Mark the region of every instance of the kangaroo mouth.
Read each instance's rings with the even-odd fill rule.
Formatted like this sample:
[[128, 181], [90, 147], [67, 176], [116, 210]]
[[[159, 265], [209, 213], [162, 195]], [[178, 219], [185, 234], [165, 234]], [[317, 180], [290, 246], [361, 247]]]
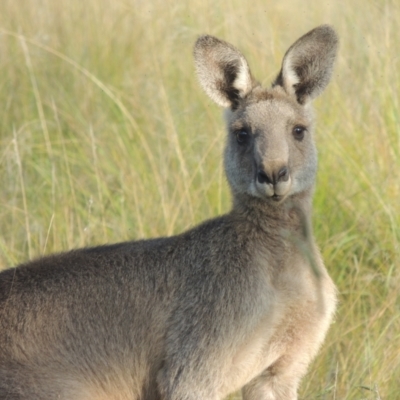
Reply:
[[291, 185], [291, 179], [290, 177], [285, 181], [279, 182], [274, 184], [272, 183], [261, 182], [256, 179], [252, 182], [251, 189], [252, 194], [258, 197], [263, 198], [267, 200], [271, 200], [278, 203], [283, 201], [290, 193]]
[[271, 197], [272, 200], [276, 202], [277, 202], [281, 201], [284, 197], [284, 196], [276, 194], [275, 192]]

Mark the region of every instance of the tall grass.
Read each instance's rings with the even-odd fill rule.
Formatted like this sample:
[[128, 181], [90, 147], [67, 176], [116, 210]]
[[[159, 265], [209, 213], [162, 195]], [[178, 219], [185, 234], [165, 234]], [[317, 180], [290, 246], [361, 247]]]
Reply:
[[256, 76], [267, 85], [277, 73], [284, 51], [301, 34], [321, 23], [333, 23], [341, 38], [341, 48], [332, 83], [316, 104], [318, 118], [317, 137], [320, 159], [317, 189], [315, 195], [314, 229], [328, 268], [339, 288], [340, 306], [326, 342], [304, 381], [301, 390], [301, 399], [398, 399], [400, 391], [400, 158], [400, 38], [398, 32], [400, 5], [397, 0], [331, 2], [288, 0], [277, 2], [235, 0], [178, 2], [127, 0], [27, 0], [23, 2], [2, 0], [0, 4], [0, 99], [2, 106], [0, 124], [0, 269], [43, 254], [87, 245], [177, 233], [205, 219], [230, 209], [229, 193], [224, 178], [221, 161], [224, 132], [220, 111], [201, 91], [195, 79], [191, 51], [196, 35], [206, 32], [224, 38], [244, 51]]

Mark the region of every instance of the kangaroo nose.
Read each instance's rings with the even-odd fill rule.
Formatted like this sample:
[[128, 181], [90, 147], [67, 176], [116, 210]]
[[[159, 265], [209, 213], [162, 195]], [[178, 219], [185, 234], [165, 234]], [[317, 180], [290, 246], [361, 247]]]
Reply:
[[277, 170], [268, 173], [265, 171], [261, 169], [258, 170], [257, 177], [258, 182], [262, 184], [264, 183], [276, 185], [279, 182], [287, 181], [289, 176], [288, 170], [289, 169], [285, 166]]
[[286, 181], [288, 180], [289, 176], [289, 172], [287, 167], [285, 166], [278, 171], [277, 178], [277, 182]]

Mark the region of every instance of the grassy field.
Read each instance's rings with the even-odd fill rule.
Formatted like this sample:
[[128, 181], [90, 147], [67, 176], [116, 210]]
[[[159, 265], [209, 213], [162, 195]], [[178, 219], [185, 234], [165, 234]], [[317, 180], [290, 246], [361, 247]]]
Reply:
[[230, 210], [230, 200], [221, 162], [224, 133], [221, 111], [204, 94], [196, 81], [191, 53], [195, 38], [202, 33], [210, 33], [230, 41], [244, 52], [257, 78], [267, 86], [278, 71], [283, 54], [291, 43], [308, 30], [322, 23], [332, 23], [341, 37], [340, 53], [331, 85], [316, 103], [318, 119], [317, 138], [320, 158], [314, 215], [315, 233], [327, 266], [340, 291], [340, 306], [326, 342], [302, 383], [300, 399], [398, 399], [400, 395], [400, 40], [399, 32], [400, 6], [398, 0], [307, 2], [296, 0], [243, 2], [236, 0], [187, 2], [124, 0], [1, 0], [0, 9], [0, 269], [40, 255], [88, 245], [178, 233], [203, 220]]

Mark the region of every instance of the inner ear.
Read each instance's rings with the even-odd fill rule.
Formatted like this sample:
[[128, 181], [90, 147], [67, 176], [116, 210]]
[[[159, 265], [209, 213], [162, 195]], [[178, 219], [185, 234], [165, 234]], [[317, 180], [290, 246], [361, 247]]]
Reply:
[[220, 82], [220, 90], [226, 99], [228, 99], [230, 104], [229, 105], [232, 109], [236, 109], [239, 105], [240, 100], [243, 96], [243, 92], [247, 94], [247, 91], [240, 88], [240, 86], [236, 83], [241, 72], [240, 71], [239, 60], [234, 60], [225, 64], [221, 63], [220, 67], [223, 72], [224, 78]]

